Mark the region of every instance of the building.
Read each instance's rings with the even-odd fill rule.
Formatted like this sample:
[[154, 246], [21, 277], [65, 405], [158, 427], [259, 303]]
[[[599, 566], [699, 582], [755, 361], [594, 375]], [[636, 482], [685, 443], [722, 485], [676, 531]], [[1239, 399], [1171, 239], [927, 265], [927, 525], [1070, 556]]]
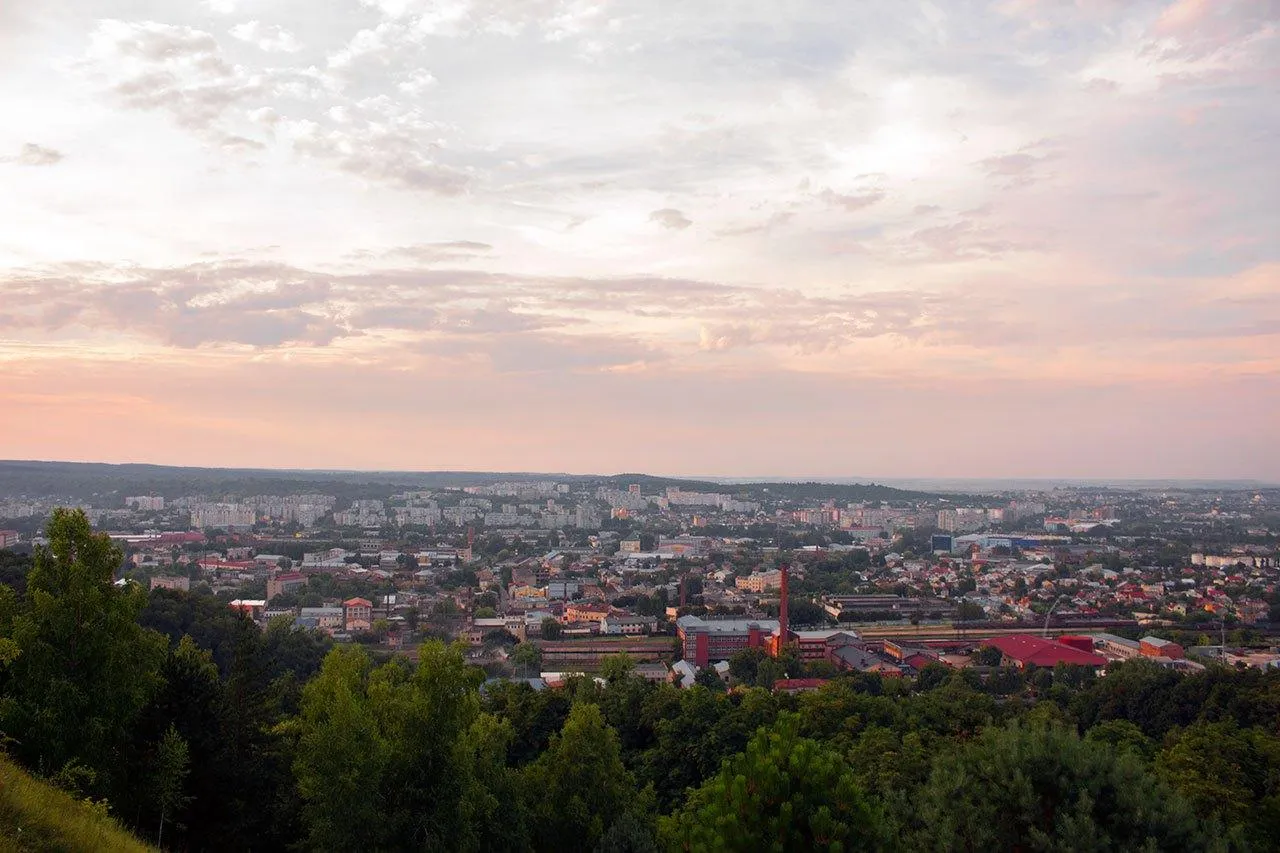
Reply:
[[1095, 634], [1093, 638], [1095, 650], [1107, 657], [1122, 660], [1126, 660], [1137, 657], [1141, 654], [1139, 642], [1107, 633]]
[[781, 585], [781, 572], [777, 570], [758, 572], [742, 577], [738, 577], [735, 581], [735, 586], [739, 589], [758, 594], [773, 589], [778, 589]]
[[257, 619], [261, 617], [266, 605], [266, 600], [235, 599], [229, 602], [229, 607], [234, 610], [241, 612], [253, 619]]
[[372, 622], [372, 604], [369, 600], [361, 598], [352, 598], [343, 602], [344, 627], [347, 632], [360, 631], [366, 631], [370, 629]]
[[268, 602], [280, 595], [291, 594], [305, 588], [307, 581], [306, 575], [301, 572], [285, 572], [268, 579], [266, 589]]
[[17, 544], [19, 539], [19, 535], [17, 531], [11, 530], [0, 530], [0, 548], [8, 548]]
[[150, 581], [150, 589], [155, 589], [160, 588], [184, 591], [185, 592], [190, 590], [190, 581], [188, 577], [184, 576], [153, 576]]
[[1002, 665], [1011, 665], [1023, 668], [1028, 666], [1053, 667], [1060, 663], [1100, 668], [1106, 665], [1106, 658], [1075, 646], [1028, 634], [1015, 634], [986, 639], [983, 644], [999, 649], [1002, 653]]
[[336, 630], [342, 630], [344, 623], [344, 608], [331, 606], [323, 607], [301, 607], [297, 622], [298, 626], [313, 628], [331, 633]]
[[590, 622], [599, 623], [609, 615], [610, 609], [607, 604], [572, 602], [565, 606], [563, 621], [567, 623], [580, 622]]
[[764, 648], [768, 638], [778, 631], [779, 621], [770, 619], [704, 619], [691, 615], [684, 615], [675, 620], [684, 659], [699, 667], [706, 666], [712, 661], [727, 660], [740, 650], [746, 648]]
[[134, 496], [126, 498], [126, 506], [139, 511], [163, 511], [165, 508], [165, 499], [161, 496]]
[[606, 615], [600, 622], [600, 634], [605, 635], [623, 635], [632, 636], [650, 634], [656, 627], [656, 617], [646, 616], [616, 615]]
[[1184, 659], [1185, 655], [1183, 647], [1179, 644], [1152, 636], [1142, 637], [1139, 643], [1139, 650], [1141, 655], [1145, 657], [1162, 657], [1174, 660]]

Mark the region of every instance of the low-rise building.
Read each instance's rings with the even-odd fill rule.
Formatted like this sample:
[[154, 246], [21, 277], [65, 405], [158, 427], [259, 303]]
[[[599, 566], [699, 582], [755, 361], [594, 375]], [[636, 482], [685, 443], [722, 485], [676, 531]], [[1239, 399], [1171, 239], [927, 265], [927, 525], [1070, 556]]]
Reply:
[[611, 614], [600, 620], [600, 633], [606, 635], [645, 635], [651, 633], [656, 627], [657, 621], [655, 617]]

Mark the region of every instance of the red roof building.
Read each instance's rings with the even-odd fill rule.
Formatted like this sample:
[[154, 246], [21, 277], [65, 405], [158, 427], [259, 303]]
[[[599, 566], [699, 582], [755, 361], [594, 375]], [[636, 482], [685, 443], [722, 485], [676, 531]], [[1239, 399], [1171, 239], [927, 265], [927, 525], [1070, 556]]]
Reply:
[[1064, 643], [1031, 635], [1016, 634], [987, 639], [984, 643], [999, 649], [1003, 655], [1002, 663], [1011, 664], [1021, 668], [1031, 665], [1039, 667], [1052, 667], [1060, 663], [1096, 667], [1105, 666], [1106, 660], [1101, 656]]
[[773, 683], [773, 692], [780, 692], [791, 693], [815, 691], [827, 683], [827, 679], [815, 678], [800, 678], [796, 679], [779, 679]]

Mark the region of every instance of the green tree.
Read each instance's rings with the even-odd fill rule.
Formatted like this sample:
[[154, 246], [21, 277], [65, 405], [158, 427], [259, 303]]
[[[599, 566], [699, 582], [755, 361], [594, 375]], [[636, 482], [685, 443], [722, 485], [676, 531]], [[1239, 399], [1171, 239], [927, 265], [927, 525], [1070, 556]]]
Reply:
[[477, 679], [457, 649], [430, 641], [420, 646], [418, 666], [412, 670], [401, 658], [375, 668], [361, 647], [337, 648], [328, 655], [319, 674], [303, 691], [301, 712], [293, 727], [298, 737], [294, 765], [309, 847], [316, 850], [401, 849], [453, 850], [467, 845], [467, 828], [461, 802], [473, 778], [463, 737], [478, 713]]
[[563, 636], [564, 630], [562, 624], [552, 617], [547, 617], [542, 620], [541, 627], [541, 635], [544, 639], [551, 640], [558, 640]]
[[30, 767], [68, 781], [77, 781], [87, 792], [123, 803], [130, 795], [125, 758], [133, 726], [149, 699], [161, 687], [160, 670], [164, 658], [165, 638], [138, 625], [137, 618], [147, 601], [144, 591], [132, 584], [113, 586], [113, 574], [123, 563], [123, 555], [106, 534], [95, 534], [82, 510], [55, 509], [48, 526], [49, 546], [39, 548], [27, 580], [26, 602], [12, 617], [12, 646], [17, 649], [7, 670], [0, 707], [0, 731], [14, 740], [13, 754]]
[[618, 735], [604, 722], [599, 706], [583, 702], [573, 707], [560, 734], [554, 737], [546, 750], [526, 771], [526, 788], [532, 812], [535, 849], [588, 852], [596, 847], [612, 824], [636, 805], [637, 797], [632, 778], [622, 763]]
[[886, 841], [882, 817], [858, 785], [851, 768], [839, 754], [810, 739], [801, 737], [799, 718], [793, 714], [783, 714], [772, 729], [762, 729], [748, 744], [745, 752], [728, 760], [718, 774], [692, 793], [682, 809], [671, 817], [660, 819], [660, 834], [667, 848], [695, 851], [747, 851], [876, 850]]
[[1280, 840], [1276, 838], [1276, 827], [1280, 826], [1280, 739], [1259, 729], [1242, 729], [1233, 721], [1208, 722], [1201, 721], [1171, 736], [1171, 741], [1159, 755], [1156, 764], [1159, 774], [1192, 805], [1201, 816], [1216, 819], [1243, 832], [1254, 849], [1274, 849]]
[[188, 745], [175, 728], [171, 723], [161, 740], [156, 753], [152, 779], [160, 817], [156, 845], [162, 847], [165, 822], [174, 812], [184, 806], [189, 799], [184, 792], [184, 786], [190, 770], [190, 754]]
[[1033, 727], [1013, 726], [987, 729], [976, 741], [939, 757], [918, 800], [919, 831], [912, 846], [922, 850], [1079, 850], [1106, 851], [1203, 849], [1206, 841], [1189, 805], [1143, 768], [1137, 757], [1082, 740], [1070, 730], [1050, 725]]
[[628, 677], [633, 673], [635, 666], [634, 659], [628, 654], [624, 652], [607, 655], [601, 659], [600, 668], [600, 676], [610, 683], [615, 683]]
[[768, 656], [763, 649], [747, 647], [735, 652], [729, 660], [729, 672], [735, 683], [751, 686], [756, 684], [759, 666]]
[[540, 671], [542, 660], [542, 654], [540, 650], [535, 644], [528, 642], [522, 642], [514, 647], [511, 657], [512, 663], [519, 675], [526, 677], [536, 676]]

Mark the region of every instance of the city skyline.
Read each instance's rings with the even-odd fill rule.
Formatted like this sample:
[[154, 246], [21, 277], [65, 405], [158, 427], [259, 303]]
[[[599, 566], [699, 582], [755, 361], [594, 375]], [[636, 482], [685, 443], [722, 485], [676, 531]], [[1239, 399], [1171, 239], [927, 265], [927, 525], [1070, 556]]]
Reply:
[[1280, 481], [1280, 210], [1278, 8], [1274, 2], [872, 3], [835, 11], [827, 4], [735, 4], [731, 12], [660, 3], [349, 0], [319, 14], [295, 0], [60, 2], [0, 9], [0, 109], [23, 118], [0, 127], [0, 176], [15, 204], [0, 208], [0, 452], [10, 458], [315, 469], [623, 472], [722, 477], [1233, 478]]

